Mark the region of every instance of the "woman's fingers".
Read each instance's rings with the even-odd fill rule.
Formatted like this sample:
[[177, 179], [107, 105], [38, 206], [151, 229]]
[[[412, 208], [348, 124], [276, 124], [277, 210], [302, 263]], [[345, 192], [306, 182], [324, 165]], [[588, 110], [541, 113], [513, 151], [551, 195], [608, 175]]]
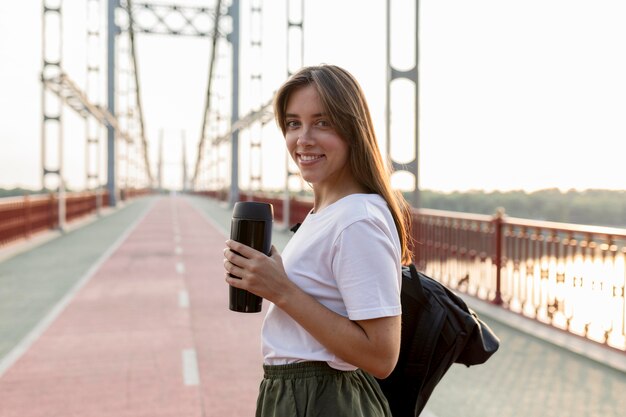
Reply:
[[227, 272], [225, 280], [231, 286], [249, 291], [270, 301], [274, 300], [283, 293], [290, 282], [284, 271], [281, 256], [276, 247], [272, 245], [269, 257], [261, 252], [235, 241], [229, 240], [227, 246], [224, 250], [224, 267]]
[[[247, 283], [243, 279], [245, 272], [245, 270], [228, 259], [224, 259], [224, 267], [226, 271], [226, 282], [235, 287], [244, 289], [247, 287]], [[225, 257], [227, 251], [231, 253], [227, 256], [234, 257], [238, 257], [226, 248], [225, 253]], [[238, 258], [245, 259], [239, 256]]]
[[235, 268], [237, 268], [237, 266], [233, 263], [227, 259], [224, 259], [224, 267], [227, 273], [231, 274], [236, 276], [235, 271], [236, 273]]
[[245, 258], [238, 253], [228, 248], [225, 248], [223, 252], [224, 254], [225, 259], [236, 265], [241, 266], [245, 262], [246, 258]]
[[245, 258], [249, 259], [254, 257], [258, 255], [262, 255], [263, 253], [251, 247], [236, 241], [232, 240], [226, 240], [226, 246], [233, 251], [236, 252]]
[[233, 287], [242, 288], [246, 285], [245, 284], [243, 280], [237, 277], [233, 274], [232, 276], [228, 271], [225, 275], [225, 281]]
[[[266, 258], [262, 253], [237, 242], [229, 241], [235, 243], [230, 247], [224, 248], [224, 266], [227, 272], [240, 278], [244, 278], [247, 277], [246, 272], [254, 274], [260, 270], [265, 258]], [[262, 255], [260, 257], [255, 255]]]

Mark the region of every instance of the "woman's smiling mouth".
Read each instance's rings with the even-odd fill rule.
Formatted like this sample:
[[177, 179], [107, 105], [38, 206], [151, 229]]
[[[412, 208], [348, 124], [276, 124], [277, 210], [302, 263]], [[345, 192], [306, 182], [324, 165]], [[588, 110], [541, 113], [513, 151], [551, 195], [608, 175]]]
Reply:
[[324, 158], [325, 154], [297, 154], [298, 159], [300, 163], [306, 164], [313, 163], [320, 160], [320, 159]]

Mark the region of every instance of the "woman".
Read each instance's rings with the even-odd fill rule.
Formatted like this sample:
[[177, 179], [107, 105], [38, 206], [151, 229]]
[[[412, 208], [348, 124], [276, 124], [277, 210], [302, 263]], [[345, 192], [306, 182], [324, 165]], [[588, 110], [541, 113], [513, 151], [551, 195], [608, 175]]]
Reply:
[[282, 257], [273, 246], [269, 257], [237, 242], [228, 241], [224, 261], [226, 272], [242, 279], [227, 277], [226, 281], [232, 286], [248, 290], [271, 302], [262, 330], [265, 377], [261, 384], [256, 416], [391, 416], [387, 403], [373, 377], [384, 378], [392, 372], [397, 361], [400, 342], [400, 296], [401, 262], [410, 262], [408, 207], [399, 193], [392, 192], [387, 171], [378, 147], [367, 103], [358, 82], [344, 69], [330, 65], [304, 68], [290, 78], [277, 92], [274, 103], [275, 118], [284, 135], [288, 152], [296, 163], [304, 180], [311, 184], [314, 192], [314, 207], [284, 250]]

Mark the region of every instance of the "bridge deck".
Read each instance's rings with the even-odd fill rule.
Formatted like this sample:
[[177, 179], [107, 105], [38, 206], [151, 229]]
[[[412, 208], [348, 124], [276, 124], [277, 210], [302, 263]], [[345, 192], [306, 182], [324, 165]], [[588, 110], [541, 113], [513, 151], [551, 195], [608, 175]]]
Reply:
[[[138, 200], [94, 222], [0, 263], [0, 417], [19, 416], [252, 416], [261, 370], [259, 330], [263, 314], [244, 315], [230, 312], [227, 307], [227, 287], [223, 280], [222, 255], [230, 211], [209, 200], [189, 197], [151, 197]], [[469, 368], [454, 366], [436, 389], [427, 411], [438, 416], [623, 416], [626, 409], [626, 374], [555, 346], [485, 317], [502, 339], [502, 349], [485, 365]], [[281, 249], [289, 236], [275, 231], [274, 242]]]

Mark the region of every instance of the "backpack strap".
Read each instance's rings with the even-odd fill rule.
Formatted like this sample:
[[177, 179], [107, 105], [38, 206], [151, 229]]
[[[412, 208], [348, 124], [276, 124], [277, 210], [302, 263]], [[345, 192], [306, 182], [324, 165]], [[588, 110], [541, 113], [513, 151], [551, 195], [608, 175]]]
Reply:
[[[410, 314], [410, 319], [415, 321], [412, 323], [406, 323], [407, 328], [414, 329], [405, 367], [405, 375], [412, 377], [428, 375], [428, 371], [435, 348], [446, 318], [445, 311], [435, 308], [428, 299], [426, 295], [422, 284], [420, 275], [416, 269], [415, 264], [409, 266], [411, 276], [411, 280], [403, 280], [403, 285], [407, 284], [409, 287], [403, 290], [406, 295], [410, 295], [421, 308], [429, 311], [429, 314]], [[411, 305], [403, 302], [403, 306]]]
[[[406, 268], [408, 268], [408, 272], [410, 277], [410, 284], [408, 288], [403, 288], [403, 290], [408, 292], [421, 306], [427, 306], [431, 303], [427, 299], [424, 288], [421, 282], [420, 275], [414, 263], [410, 263], [407, 267], [403, 267], [403, 273], [406, 274]], [[404, 286], [404, 279], [403, 284]]]

